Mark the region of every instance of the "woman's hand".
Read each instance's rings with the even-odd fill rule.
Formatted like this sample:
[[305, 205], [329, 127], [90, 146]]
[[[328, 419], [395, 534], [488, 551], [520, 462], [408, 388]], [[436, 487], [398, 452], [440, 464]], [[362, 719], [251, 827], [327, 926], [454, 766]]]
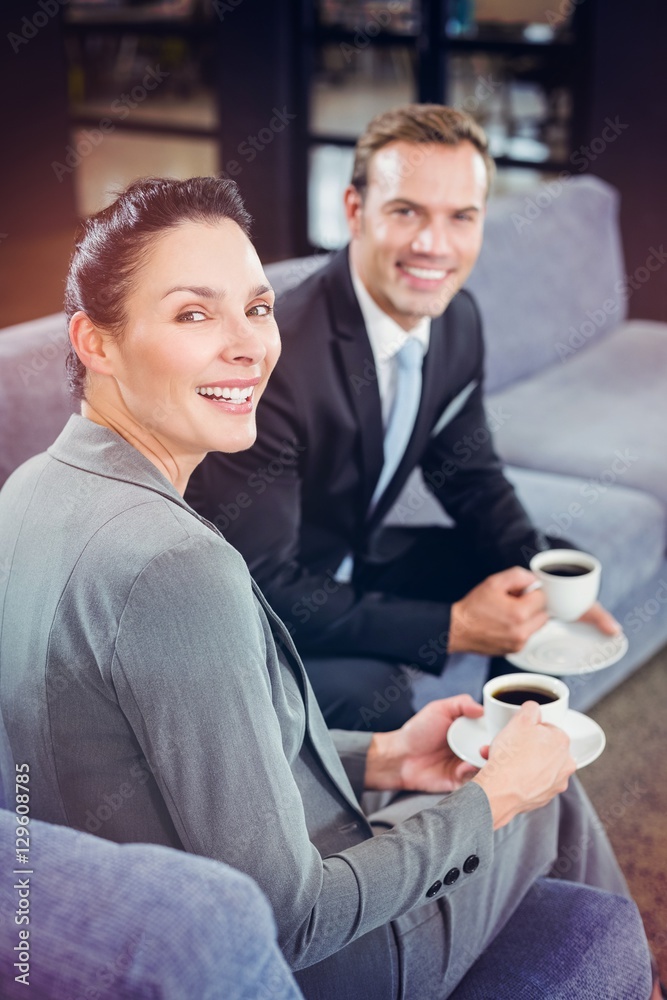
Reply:
[[460, 760], [450, 749], [447, 742], [447, 732], [453, 721], [460, 716], [480, 718], [484, 709], [467, 694], [430, 702], [397, 731], [374, 734], [367, 756], [365, 788], [380, 790], [409, 790], [436, 793], [446, 793], [459, 787], [478, 772], [475, 767]]

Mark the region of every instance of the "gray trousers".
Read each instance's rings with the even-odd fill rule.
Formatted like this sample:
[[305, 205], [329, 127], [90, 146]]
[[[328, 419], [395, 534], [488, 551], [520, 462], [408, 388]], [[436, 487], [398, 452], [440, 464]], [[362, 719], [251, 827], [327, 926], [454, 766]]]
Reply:
[[[519, 816], [494, 834], [494, 860], [489, 870], [473, 882], [463, 883], [446, 897], [415, 908], [394, 922], [401, 963], [401, 996], [410, 1000], [445, 1000], [513, 914], [529, 889], [540, 876], [548, 875], [600, 888], [629, 898], [629, 891], [601, 822], [578, 780], [573, 776], [566, 792], [557, 796], [544, 808]], [[442, 796], [402, 794], [378, 809], [379, 800], [371, 795], [363, 798], [374, 832], [378, 835], [422, 809], [440, 800]]]

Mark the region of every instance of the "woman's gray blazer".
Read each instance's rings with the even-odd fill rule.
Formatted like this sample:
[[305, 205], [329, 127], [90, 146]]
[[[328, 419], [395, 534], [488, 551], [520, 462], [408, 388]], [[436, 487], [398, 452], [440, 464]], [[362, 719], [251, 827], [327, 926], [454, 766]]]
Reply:
[[427, 901], [427, 891], [436, 899], [457, 889], [440, 883], [445, 873], [473, 854], [481, 860], [473, 880], [492, 864], [493, 842], [489, 802], [478, 784], [470, 784], [376, 838], [358, 804], [370, 735], [327, 731], [291, 638], [252, 582], [243, 559], [208, 522], [197, 516], [151, 463], [114, 432], [74, 415], [52, 447], [17, 470], [0, 493], [0, 698], [15, 761], [30, 763], [32, 816], [89, 831], [118, 842], [143, 841], [168, 845], [225, 862], [252, 875], [273, 904], [283, 951], [309, 996], [343, 998], [345, 981], [355, 983], [355, 996], [391, 998], [398, 996], [398, 971], [392, 919]]

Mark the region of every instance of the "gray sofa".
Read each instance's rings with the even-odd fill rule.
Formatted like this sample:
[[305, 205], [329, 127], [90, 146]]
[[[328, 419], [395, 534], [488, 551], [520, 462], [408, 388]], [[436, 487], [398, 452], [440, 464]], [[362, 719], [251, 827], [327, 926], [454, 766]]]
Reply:
[[[490, 202], [484, 248], [469, 283], [483, 314], [486, 340], [488, 410], [498, 449], [508, 465], [508, 473], [538, 527], [597, 554], [603, 563], [602, 600], [622, 623], [631, 645], [625, 657], [611, 668], [569, 679], [573, 707], [584, 711], [667, 642], [667, 453], [662, 446], [667, 419], [667, 324], [626, 320], [628, 291], [618, 229], [618, 198], [613, 188], [591, 177], [581, 177], [557, 188], [538, 189], [529, 196], [496, 198]], [[51, 443], [72, 412], [62, 369], [67, 333], [60, 313], [0, 332], [0, 485], [16, 466]], [[465, 689], [479, 697], [487, 665], [481, 656], [456, 657], [442, 678], [420, 677], [416, 684], [417, 702]], [[397, 523], [441, 523], [444, 516], [415, 475], [390, 516]], [[296, 284], [326, 260], [325, 256], [269, 265], [266, 272], [278, 291]]]

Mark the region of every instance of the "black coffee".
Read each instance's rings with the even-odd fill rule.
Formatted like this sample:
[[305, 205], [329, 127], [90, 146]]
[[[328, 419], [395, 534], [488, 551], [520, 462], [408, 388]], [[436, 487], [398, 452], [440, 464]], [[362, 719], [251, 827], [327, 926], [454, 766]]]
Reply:
[[576, 564], [560, 563], [541, 567], [542, 571], [548, 574], [563, 577], [577, 577], [591, 572], [590, 568]]
[[526, 688], [509, 688], [507, 689], [500, 689], [494, 692], [493, 696], [496, 700], [513, 705], [521, 705], [527, 701], [534, 701], [540, 705], [548, 704], [558, 700], [556, 695], [541, 690]]

